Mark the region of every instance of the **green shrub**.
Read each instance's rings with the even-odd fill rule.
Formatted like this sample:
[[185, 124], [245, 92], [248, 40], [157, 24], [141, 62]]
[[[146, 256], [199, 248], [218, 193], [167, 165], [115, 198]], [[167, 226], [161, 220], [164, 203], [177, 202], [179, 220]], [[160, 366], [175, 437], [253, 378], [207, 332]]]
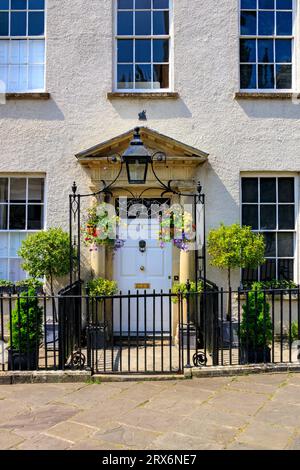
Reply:
[[293, 321], [291, 327], [291, 331], [289, 333], [290, 341], [291, 343], [298, 340], [299, 339], [298, 332], [298, 323], [295, 321]]
[[42, 288], [43, 287], [43, 283], [37, 279], [33, 278], [29, 278], [19, 281], [18, 280], [15, 284], [16, 287], [25, 287], [29, 289], [32, 288], [36, 291]]
[[[190, 294], [195, 294], [196, 292], [201, 293], [203, 290], [203, 282], [199, 282], [196, 290], [196, 283], [191, 281], [190, 286], [190, 290], [188, 291], [186, 283], [177, 283], [172, 286], [172, 293], [178, 295], [180, 292], [185, 300], [187, 297], [188, 292], [190, 292]], [[172, 302], [174, 303], [178, 303], [178, 297], [173, 296], [172, 298]], [[193, 297], [194, 296], [190, 297], [193, 298]]]
[[34, 288], [29, 288], [28, 292], [22, 293], [16, 302], [16, 305], [12, 311], [12, 315], [11, 319], [12, 325], [8, 325], [10, 331], [11, 327], [11, 347], [23, 354], [29, 352], [33, 352], [38, 347], [43, 335], [42, 329], [43, 317], [43, 311], [39, 304]]
[[87, 286], [89, 290], [90, 296], [95, 297], [108, 296], [112, 296], [117, 293], [118, 289], [117, 281], [113, 281], [109, 280], [99, 277], [91, 280], [87, 283]]
[[0, 279], [0, 287], [12, 288], [14, 287], [14, 283], [10, 281], [2, 279]]
[[246, 289], [252, 289], [253, 286], [257, 286], [258, 288], [263, 290], [274, 289], [292, 289], [297, 288], [297, 284], [292, 281], [283, 280], [279, 280], [273, 279], [275, 280], [267, 281], [251, 281], [243, 283], [243, 287]]
[[243, 346], [249, 346], [250, 349], [256, 348], [265, 348], [272, 342], [272, 322], [270, 314], [270, 306], [266, 300], [264, 294], [257, 284], [249, 293], [248, 296], [248, 302], [242, 306], [243, 311], [242, 320], [240, 327], [240, 339]]

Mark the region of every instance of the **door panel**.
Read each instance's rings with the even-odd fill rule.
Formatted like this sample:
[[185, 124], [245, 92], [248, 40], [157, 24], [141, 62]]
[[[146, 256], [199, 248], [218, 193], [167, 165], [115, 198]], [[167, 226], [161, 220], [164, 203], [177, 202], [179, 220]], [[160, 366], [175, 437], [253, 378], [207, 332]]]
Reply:
[[[151, 230], [152, 238], [146, 239], [147, 232], [144, 228], [148, 225], [149, 221], [134, 221], [130, 220], [130, 233], [135, 233], [135, 238], [126, 240], [123, 247], [116, 252], [114, 256], [114, 277], [118, 284], [118, 289], [124, 294], [128, 294], [128, 291], [135, 295], [138, 290], [141, 295], [146, 291], [147, 295], [154, 292], [152, 291], [168, 293], [172, 285], [172, 243], [167, 243], [164, 248], [160, 248], [158, 240], [158, 225], [153, 227], [153, 219]], [[148, 335], [160, 333], [163, 334], [170, 332], [170, 306], [169, 297], [157, 298], [150, 297], [148, 298], [140, 298], [122, 299], [120, 306], [120, 301], [114, 302], [114, 330], [115, 334], [129, 335], [145, 334], [145, 328]], [[141, 239], [146, 241], [146, 249], [144, 253], [140, 251], [139, 243]], [[142, 289], [137, 289], [138, 285], [144, 285]], [[142, 237], [136, 238], [136, 237], [139, 232]], [[150, 286], [145, 289], [146, 285]]]

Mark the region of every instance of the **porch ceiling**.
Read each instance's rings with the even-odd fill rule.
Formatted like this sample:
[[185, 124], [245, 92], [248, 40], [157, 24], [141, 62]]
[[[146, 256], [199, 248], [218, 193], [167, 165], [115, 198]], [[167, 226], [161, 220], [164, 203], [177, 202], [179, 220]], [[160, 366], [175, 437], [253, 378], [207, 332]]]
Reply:
[[[162, 151], [166, 153], [168, 158], [168, 163], [179, 164], [185, 163], [195, 167], [207, 161], [208, 154], [200, 150], [148, 128], [144, 127], [140, 127], [141, 136], [145, 146], [154, 151]], [[126, 132], [111, 139], [96, 145], [75, 155], [81, 165], [86, 166], [91, 168], [100, 167], [107, 164], [107, 157], [116, 154], [122, 154], [129, 144], [133, 136], [134, 131], [133, 129]]]

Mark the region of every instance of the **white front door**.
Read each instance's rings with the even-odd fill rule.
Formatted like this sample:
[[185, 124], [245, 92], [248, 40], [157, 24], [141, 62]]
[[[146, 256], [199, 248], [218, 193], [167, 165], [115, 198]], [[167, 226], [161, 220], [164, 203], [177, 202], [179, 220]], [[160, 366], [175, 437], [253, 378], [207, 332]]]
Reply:
[[[131, 295], [136, 295], [138, 290], [141, 296], [144, 292], [151, 295], [155, 289], [157, 294], [162, 292], [168, 293], [172, 286], [172, 244], [168, 243], [161, 249], [158, 239], [158, 225], [148, 220], [129, 220], [130, 233], [122, 248], [118, 249], [114, 256], [114, 278], [118, 284], [118, 290], [127, 296], [129, 290]], [[147, 297], [124, 299], [120, 302], [116, 301], [114, 307], [113, 329], [115, 334], [132, 335], [147, 333], [147, 335], [162, 333], [167, 334], [170, 330], [170, 299], [166, 296], [162, 298]], [[149, 223], [152, 223], [150, 231]]]

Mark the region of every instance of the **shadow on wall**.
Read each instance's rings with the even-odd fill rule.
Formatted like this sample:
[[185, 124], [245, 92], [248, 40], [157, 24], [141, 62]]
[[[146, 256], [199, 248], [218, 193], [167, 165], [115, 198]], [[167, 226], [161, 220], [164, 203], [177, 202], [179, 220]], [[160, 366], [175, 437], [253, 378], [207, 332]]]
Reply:
[[136, 99], [130, 101], [127, 99], [115, 99], [111, 100], [111, 104], [119, 116], [124, 119], [135, 119], [141, 111], [146, 110], [147, 119], [155, 120], [183, 118], [191, 118], [192, 114], [182, 99], [172, 100], [174, 99], [158, 99], [154, 100], [140, 99], [134, 98]]
[[300, 99], [284, 100], [275, 100], [263, 99], [261, 100], [237, 100], [238, 105], [244, 112], [247, 116], [251, 118], [268, 119], [281, 119], [300, 120]]
[[54, 100], [50, 98], [49, 100], [43, 100], [39, 101], [35, 100], [9, 100], [5, 103], [0, 105], [0, 119], [11, 119], [49, 121], [64, 121], [65, 117], [64, 115]]

